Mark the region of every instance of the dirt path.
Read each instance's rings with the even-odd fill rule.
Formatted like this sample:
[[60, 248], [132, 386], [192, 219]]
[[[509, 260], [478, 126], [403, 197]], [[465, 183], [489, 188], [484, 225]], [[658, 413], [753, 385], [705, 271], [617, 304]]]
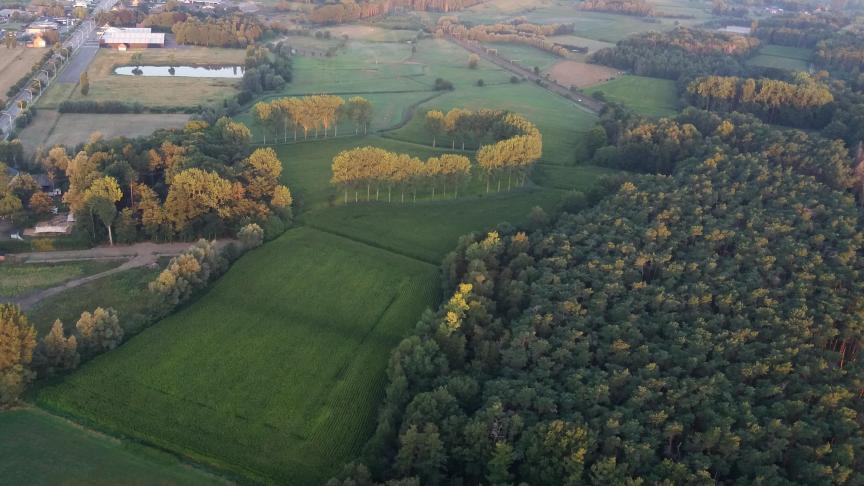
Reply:
[[535, 74], [534, 72], [512, 63], [496, 54], [489, 53], [481, 44], [472, 41], [468, 41], [451, 36], [446, 36], [446, 39], [477, 55], [481, 58], [533, 82], [542, 81], [542, 87], [551, 92], [566, 98], [584, 110], [596, 115], [603, 108], [604, 104], [585, 95], [571, 93], [569, 89], [552, 81]]
[[[24, 263], [55, 263], [86, 260], [112, 260], [123, 259], [128, 260], [119, 266], [104, 272], [67, 281], [57, 286], [29, 293], [13, 298], [11, 302], [17, 304], [25, 312], [41, 301], [68, 290], [104, 277], [127, 270], [156, 263], [160, 257], [177, 255], [191, 246], [189, 242], [160, 244], [147, 242], [132, 245], [100, 247], [84, 250], [23, 253], [14, 256]], [[217, 240], [216, 244], [220, 249], [231, 240]]]

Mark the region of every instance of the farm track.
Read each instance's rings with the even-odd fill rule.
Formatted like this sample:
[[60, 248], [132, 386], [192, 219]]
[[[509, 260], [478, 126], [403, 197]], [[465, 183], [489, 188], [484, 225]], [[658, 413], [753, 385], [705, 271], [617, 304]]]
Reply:
[[[160, 257], [177, 255], [189, 247], [190, 242], [161, 244], [151, 243], [142, 243], [126, 246], [100, 247], [84, 250], [78, 250], [24, 253], [15, 255], [16, 259], [20, 259], [25, 263], [57, 263], [90, 260], [128, 260], [119, 266], [103, 272], [70, 280], [56, 286], [29, 293], [9, 300], [18, 305], [22, 310], [27, 311], [40, 302], [62, 292], [123, 271], [156, 263]], [[217, 246], [224, 246], [228, 240], [217, 240]]]

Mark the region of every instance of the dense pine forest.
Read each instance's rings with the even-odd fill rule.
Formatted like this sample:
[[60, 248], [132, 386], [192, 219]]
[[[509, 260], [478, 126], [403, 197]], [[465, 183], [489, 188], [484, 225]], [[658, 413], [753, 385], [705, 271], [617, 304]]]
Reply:
[[[389, 458], [372, 464], [386, 477], [419, 477], [421, 484], [711, 484], [856, 483], [862, 481], [862, 373], [858, 358], [862, 316], [859, 214], [853, 197], [754, 154], [730, 155], [720, 153], [685, 164], [672, 176], [642, 176], [623, 183], [617, 193], [589, 211], [563, 217], [552, 227], [527, 233], [508, 227], [466, 237], [444, 263], [444, 279], [452, 297], [435, 312], [424, 315], [413, 336], [403, 341], [390, 360], [387, 398], [371, 456]], [[345, 473], [350, 478], [366, 478], [365, 466], [354, 466]]]

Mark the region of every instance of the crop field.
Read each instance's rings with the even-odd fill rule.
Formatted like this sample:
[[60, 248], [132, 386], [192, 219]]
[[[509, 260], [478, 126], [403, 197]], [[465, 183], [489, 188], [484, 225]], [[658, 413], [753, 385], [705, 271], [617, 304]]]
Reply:
[[77, 262], [46, 264], [22, 264], [4, 263], [0, 264], [0, 297], [13, 297], [34, 291], [52, 287], [73, 279], [106, 271], [119, 265], [119, 261], [83, 261]]
[[809, 62], [813, 55], [813, 49], [799, 48], [767, 44], [761, 47], [756, 55], [746, 61], [750, 65], [795, 71], [807, 71]]
[[18, 409], [0, 413], [0, 476], [5, 484], [106, 486], [121, 484], [133, 486], [158, 485], [165, 486], [226, 484], [221, 480], [180, 463], [170, 455], [126, 443], [87, 431], [62, 419], [32, 409]]
[[[91, 311], [100, 306], [104, 308], [111, 307], [118, 311], [121, 325], [128, 334], [137, 332], [144, 321], [142, 314], [150, 309], [154, 303], [146, 287], [158, 274], [160, 268], [139, 267], [112, 274], [77, 287], [65, 291], [42, 301], [27, 312], [30, 320], [41, 336], [49, 331], [55, 319], [61, 319], [66, 329], [72, 329], [83, 311]], [[162, 267], [167, 263], [167, 259], [162, 259]]]
[[[56, 83], [51, 86], [37, 106], [54, 110], [65, 99], [78, 100], [139, 102], [146, 106], [191, 106], [219, 102], [234, 95], [239, 79], [154, 77], [117, 75], [113, 72], [116, 67], [130, 64], [133, 52], [122, 52], [101, 48], [89, 67], [90, 93], [86, 96], [81, 95], [76, 85]], [[172, 55], [178, 65], [207, 65], [216, 63], [227, 65], [243, 65], [245, 53], [243, 49], [226, 49], [190, 47], [179, 49], [151, 49], [137, 52], [143, 55], [142, 64], [147, 65], [167, 65]]]
[[148, 135], [158, 129], [182, 128], [191, 117], [187, 114], [98, 114], [60, 113], [55, 110], [41, 110], [30, 125], [18, 135], [28, 153], [40, 146], [47, 147], [59, 144], [73, 146], [87, 140], [91, 134], [98, 132], [105, 138], [112, 138], [122, 136], [131, 138]]
[[6, 100], [6, 92], [26, 74], [30, 71], [34, 64], [40, 60], [47, 52], [45, 48], [29, 48], [22, 46], [10, 49], [3, 47], [0, 51], [0, 97]]
[[307, 225], [348, 236], [359, 241], [436, 264], [455, 247], [459, 237], [472, 231], [483, 231], [503, 222], [518, 224], [526, 221], [532, 208], [538, 205], [549, 212], [559, 203], [564, 192], [544, 189], [530, 190], [522, 189], [509, 192], [492, 192], [487, 196], [479, 196], [446, 201], [398, 204], [376, 203], [366, 203], [342, 205], [329, 209], [312, 211], [301, 216], [301, 220]]
[[127, 342], [121, 349], [100, 356], [60, 384], [43, 388], [38, 395], [39, 404], [93, 421], [107, 430], [142, 439], [173, 451], [239, 473], [289, 484], [319, 484], [339, 469], [340, 464], [355, 457], [374, 428], [377, 408], [385, 384], [384, 370], [391, 349], [413, 325], [422, 310], [437, 303], [437, 267], [310, 228], [298, 228], [242, 258], [201, 299]]
[[631, 75], [625, 75], [608, 82], [593, 87], [588, 91], [591, 93], [602, 92], [608, 99], [622, 104], [632, 109], [637, 113], [650, 116], [670, 116], [675, 114], [678, 102], [678, 98], [674, 82], [670, 80]]

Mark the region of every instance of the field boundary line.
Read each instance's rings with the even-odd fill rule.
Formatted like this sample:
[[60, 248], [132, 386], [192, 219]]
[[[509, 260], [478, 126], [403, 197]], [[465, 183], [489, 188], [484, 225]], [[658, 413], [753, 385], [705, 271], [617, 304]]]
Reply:
[[[178, 465], [184, 468], [192, 469], [205, 475], [214, 481], [226, 484], [236, 484], [234, 478], [221, 475], [216, 471], [223, 472], [215, 468], [211, 468], [203, 463], [193, 461], [181, 454], [169, 449], [124, 435], [116, 435], [90, 426], [74, 419], [80, 417], [71, 414], [67, 416], [62, 413], [53, 411], [48, 407], [28, 402], [27, 406], [16, 408], [30, 411], [36, 414], [55, 419], [94, 438], [105, 441], [118, 446], [123, 446], [128, 444], [153, 450], [172, 457], [178, 461]], [[91, 422], [84, 417], [83, 422]]]
[[416, 255], [413, 255], [390, 248], [384, 247], [368, 240], [357, 238], [353, 236], [327, 228], [317, 226], [305, 220], [302, 225], [319, 232], [328, 234], [372, 248], [410, 259], [423, 264], [432, 266], [437, 268], [440, 264], [440, 261], [438, 262], [427, 260]]

